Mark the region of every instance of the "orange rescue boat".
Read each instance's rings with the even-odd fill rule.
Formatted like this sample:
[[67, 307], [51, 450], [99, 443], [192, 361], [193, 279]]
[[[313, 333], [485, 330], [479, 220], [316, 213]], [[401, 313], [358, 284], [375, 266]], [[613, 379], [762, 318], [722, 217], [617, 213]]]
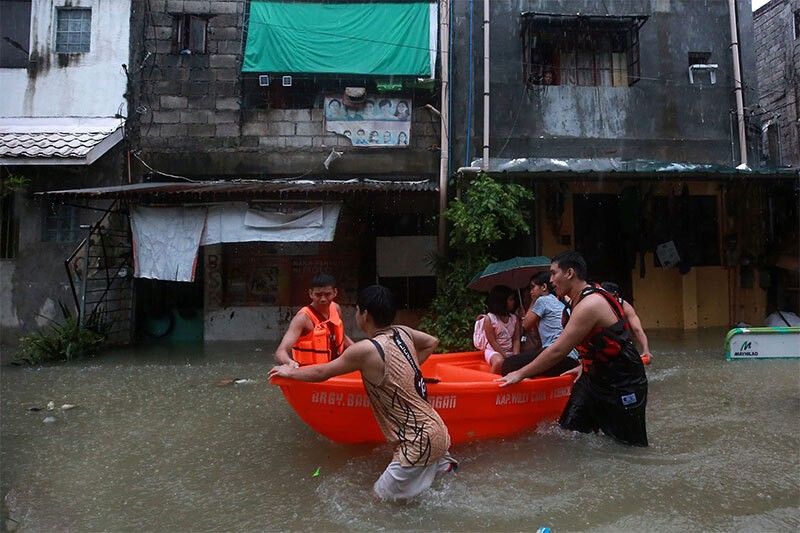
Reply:
[[[428, 400], [446, 422], [453, 444], [481, 439], [507, 437], [535, 427], [541, 422], [555, 420], [561, 413], [571, 392], [572, 376], [529, 379], [503, 389], [494, 381], [498, 376], [492, 373], [483, 358], [482, 351], [431, 355], [422, 366], [423, 374], [428, 382]], [[308, 383], [282, 378], [273, 378], [272, 383], [279, 385], [288, 402], [302, 420], [315, 431], [336, 442], [345, 443], [372, 443], [383, 442], [384, 438], [374, 418], [359, 373], [354, 372], [319, 383]]]

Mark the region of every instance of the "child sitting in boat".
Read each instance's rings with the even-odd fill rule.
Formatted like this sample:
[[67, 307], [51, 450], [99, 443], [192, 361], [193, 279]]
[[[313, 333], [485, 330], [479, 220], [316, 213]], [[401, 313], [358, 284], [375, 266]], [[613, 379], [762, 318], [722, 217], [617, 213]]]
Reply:
[[476, 321], [473, 340], [476, 348], [483, 351], [486, 362], [490, 365], [492, 372], [500, 374], [503, 363], [507, 357], [520, 352], [520, 324], [516, 313], [517, 301], [511, 288], [503, 285], [497, 285], [492, 288], [486, 300], [487, 313], [478, 317]]

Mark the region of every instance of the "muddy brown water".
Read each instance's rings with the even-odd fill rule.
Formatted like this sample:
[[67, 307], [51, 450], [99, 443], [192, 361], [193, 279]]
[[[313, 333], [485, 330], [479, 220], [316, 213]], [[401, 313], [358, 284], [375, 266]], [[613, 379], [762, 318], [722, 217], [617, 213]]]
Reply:
[[[724, 330], [694, 332], [651, 332], [655, 361], [648, 371], [651, 384], [648, 412], [650, 448], [625, 448], [602, 436], [571, 434], [549, 423], [517, 437], [458, 446], [451, 451], [462, 463], [458, 474], [436, 482], [419, 500], [407, 505], [382, 504], [371, 497], [371, 485], [389, 460], [390, 450], [384, 446], [343, 446], [328, 441], [308, 429], [288, 406], [279, 390], [265, 383], [271, 346], [248, 343], [181, 345], [118, 350], [101, 359], [39, 368], [3, 367], [0, 379], [0, 485], [10, 526], [20, 531], [67, 531], [440, 530], [535, 530], [544, 525], [558, 531], [797, 531], [800, 527], [800, 360], [724, 361]], [[216, 382], [225, 377], [250, 379], [255, 382], [219, 387]], [[75, 409], [60, 411], [62, 404], [76, 404]], [[57, 407], [46, 411], [49, 400]]]

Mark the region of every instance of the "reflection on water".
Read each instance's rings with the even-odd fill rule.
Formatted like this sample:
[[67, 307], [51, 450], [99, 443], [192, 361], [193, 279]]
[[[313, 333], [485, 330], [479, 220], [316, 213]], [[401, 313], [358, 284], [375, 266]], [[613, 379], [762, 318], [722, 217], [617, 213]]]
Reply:
[[[724, 330], [652, 333], [652, 344], [656, 359], [648, 371], [651, 383], [648, 417], [651, 448], [624, 448], [600, 436], [570, 434], [550, 423], [514, 439], [474, 443], [453, 449], [462, 466], [458, 474], [436, 483], [423, 499], [406, 506], [379, 503], [371, 497], [371, 485], [391, 457], [387, 447], [336, 445], [314, 434], [293, 413], [278, 390], [264, 382], [272, 347], [248, 343], [127, 350], [94, 361], [33, 369], [3, 367], [1, 384], [0, 485], [10, 515], [26, 531], [63, 530], [158, 530], [162, 531], [288, 529], [313, 530], [532, 530], [547, 525], [555, 531], [730, 530], [796, 531], [800, 526], [800, 361], [724, 361]], [[255, 378], [258, 382], [217, 387], [221, 378]], [[54, 411], [29, 411], [30, 406], [45, 407], [49, 400], [56, 404]], [[58, 408], [65, 402], [79, 406], [66, 412]], [[57, 418], [54, 423], [42, 423], [47, 415]]]

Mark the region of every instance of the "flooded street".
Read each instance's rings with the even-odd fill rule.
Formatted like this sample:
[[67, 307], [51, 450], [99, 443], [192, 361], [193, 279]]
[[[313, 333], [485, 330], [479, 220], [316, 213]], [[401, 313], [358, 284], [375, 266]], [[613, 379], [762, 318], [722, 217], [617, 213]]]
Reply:
[[[387, 447], [336, 445], [316, 435], [291, 411], [278, 389], [265, 384], [272, 348], [246, 342], [124, 350], [97, 360], [42, 368], [2, 367], [1, 486], [8, 512], [21, 531], [395, 530], [532, 530], [545, 525], [556, 531], [733, 531], [797, 531], [800, 519], [800, 360], [724, 361], [724, 330], [705, 330], [698, 333], [673, 331], [650, 333], [655, 362], [650, 366], [649, 449], [618, 446], [606, 437], [567, 434], [551, 424], [512, 439], [482, 442], [456, 447], [451, 451], [462, 463], [458, 474], [437, 483], [419, 501], [403, 507], [374, 501], [370, 487], [391, 456]], [[218, 387], [222, 378], [245, 378], [257, 381]], [[61, 411], [61, 404], [76, 404], [74, 409]]]

